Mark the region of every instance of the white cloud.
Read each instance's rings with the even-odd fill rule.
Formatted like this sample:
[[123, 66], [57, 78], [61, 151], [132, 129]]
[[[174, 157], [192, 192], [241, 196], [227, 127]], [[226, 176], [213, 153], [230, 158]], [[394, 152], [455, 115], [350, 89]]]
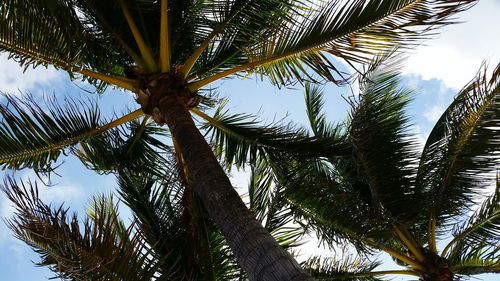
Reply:
[[65, 202], [65, 204], [73, 202], [77, 202], [80, 200], [87, 200], [84, 195], [81, 188], [76, 186], [70, 185], [57, 185], [55, 186], [46, 187], [42, 186], [39, 186], [39, 195], [41, 199], [45, 202], [54, 202], [61, 203]]
[[420, 126], [418, 125], [413, 125], [411, 128], [411, 135], [414, 136], [417, 143], [417, 146], [419, 149], [421, 151], [425, 145], [427, 139], [429, 135], [429, 132], [424, 132]]
[[438, 121], [443, 112], [445, 111], [446, 107], [447, 106], [441, 105], [434, 105], [429, 109], [424, 112], [423, 115], [429, 122], [434, 124], [437, 120]]
[[460, 15], [459, 19], [462, 23], [450, 26], [441, 31], [441, 35], [426, 42], [426, 45], [418, 47], [413, 54], [409, 57], [405, 71], [408, 74], [412, 73], [421, 75], [425, 79], [429, 79], [434, 78], [442, 80], [447, 86], [456, 89], [460, 89], [473, 78], [483, 60], [488, 60], [492, 65], [496, 65], [500, 60], [500, 52], [498, 46], [500, 46], [500, 37], [493, 35], [498, 33], [498, 26], [500, 26], [500, 1], [480, 1], [477, 5]]
[[40, 66], [34, 69], [30, 66], [23, 74], [23, 70], [14, 60], [8, 60], [6, 55], [0, 55], [0, 74], [0, 91], [12, 94], [16, 94], [20, 92], [37, 92], [37, 88], [40, 88], [56, 82], [62, 77], [61, 73], [56, 70], [52, 67], [47, 68]]

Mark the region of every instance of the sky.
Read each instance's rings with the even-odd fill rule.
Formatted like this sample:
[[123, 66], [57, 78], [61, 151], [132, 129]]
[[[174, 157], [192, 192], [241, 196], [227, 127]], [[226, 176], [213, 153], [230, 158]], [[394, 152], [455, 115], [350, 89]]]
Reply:
[[[472, 79], [484, 60], [489, 61], [492, 69], [500, 60], [500, 37], [496, 36], [500, 22], [500, 0], [482, 0], [474, 7], [457, 18], [463, 23], [442, 28], [441, 34], [432, 40], [427, 41], [410, 53], [403, 71], [405, 84], [417, 93], [409, 111], [414, 121], [413, 130], [423, 144], [432, 127], [454, 96], [466, 83]], [[221, 82], [216, 90], [223, 96], [231, 98], [228, 107], [233, 113], [262, 113], [262, 119], [269, 121], [280, 119], [286, 116], [288, 120], [305, 125], [307, 120], [303, 99], [303, 90], [299, 88], [279, 90], [267, 82], [252, 78], [244, 80], [237, 78]], [[115, 185], [115, 178], [99, 176], [87, 170], [76, 160], [69, 156], [57, 171], [62, 177], [52, 177], [54, 186], [40, 189], [42, 199], [55, 204], [63, 203], [74, 211], [83, 211], [93, 194], [113, 192]], [[49, 68], [28, 69], [24, 72], [15, 62], [8, 60], [5, 55], [0, 55], [0, 91], [14, 94], [31, 93], [35, 98], [42, 99], [42, 94], [69, 95], [83, 95], [78, 83], [70, 81], [66, 73]], [[40, 260], [27, 246], [14, 238], [4, 224], [0, 220], [0, 275], [3, 281], [19, 281], [46, 280], [54, 275], [46, 269], [35, 267], [32, 262]], [[325, 107], [329, 119], [338, 121], [346, 118], [348, 107], [342, 96], [350, 95], [349, 89], [325, 85], [326, 101]], [[103, 96], [92, 95], [107, 112], [123, 112], [126, 106], [134, 109], [136, 105], [129, 94], [114, 90], [108, 90]], [[231, 175], [232, 182], [239, 191], [244, 190], [248, 181], [245, 173], [232, 170]], [[0, 217], [11, 217], [13, 209], [2, 194], [0, 194]], [[20, 171], [17, 175], [22, 178], [36, 178], [30, 171]], [[491, 275], [482, 275], [475, 280], [492, 281], [499, 277]], [[402, 280], [395, 277], [391, 280]]]

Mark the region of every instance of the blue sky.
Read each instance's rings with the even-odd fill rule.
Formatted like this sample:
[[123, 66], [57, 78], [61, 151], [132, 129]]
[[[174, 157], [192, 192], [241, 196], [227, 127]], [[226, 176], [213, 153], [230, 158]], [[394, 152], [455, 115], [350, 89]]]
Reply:
[[[417, 94], [409, 112], [414, 119], [414, 131], [423, 142], [437, 119], [460, 88], [472, 79], [484, 59], [490, 60], [492, 67], [500, 61], [500, 37], [496, 36], [500, 22], [500, 0], [482, 0], [478, 5], [460, 16], [462, 24], [446, 27], [438, 37], [425, 43], [410, 54], [403, 72], [406, 84], [415, 90]], [[218, 86], [218, 91], [221, 95], [230, 97], [229, 107], [233, 113], [254, 113], [261, 112], [264, 120], [280, 119], [286, 115], [290, 121], [306, 124], [302, 88], [279, 90], [267, 82], [251, 78], [243, 80], [238, 79], [226, 80]], [[87, 170], [76, 160], [69, 156], [58, 170], [61, 177], [53, 177], [54, 186], [40, 190], [42, 198], [55, 204], [63, 202], [74, 210], [82, 211], [93, 194], [110, 192], [114, 190], [115, 182], [113, 177], [98, 176]], [[14, 62], [6, 60], [6, 55], [1, 55], [0, 60], [0, 90], [9, 93], [29, 92], [40, 98], [43, 93], [60, 95], [64, 94], [73, 95], [81, 93], [80, 89], [68, 79], [67, 74], [50, 69], [29, 69], [24, 73]], [[3, 223], [0, 221], [0, 272], [1, 280], [10, 281], [44, 280], [53, 276], [47, 269], [34, 267], [32, 261], [39, 260], [27, 246], [13, 238]], [[348, 107], [341, 95], [349, 95], [349, 89], [325, 86], [327, 116], [332, 120], [343, 120], [346, 116]], [[123, 112], [127, 107], [135, 109], [136, 105], [128, 93], [110, 90], [101, 96], [93, 95], [107, 112]], [[247, 179], [244, 174], [233, 170], [232, 177], [234, 185], [242, 190], [246, 187]], [[2, 193], [0, 195], [0, 217], [10, 217], [12, 209]], [[484, 275], [476, 279], [487, 281], [498, 280], [498, 276]], [[17, 175], [23, 178], [34, 178], [33, 173], [22, 171]], [[401, 280], [395, 277], [391, 280]]]

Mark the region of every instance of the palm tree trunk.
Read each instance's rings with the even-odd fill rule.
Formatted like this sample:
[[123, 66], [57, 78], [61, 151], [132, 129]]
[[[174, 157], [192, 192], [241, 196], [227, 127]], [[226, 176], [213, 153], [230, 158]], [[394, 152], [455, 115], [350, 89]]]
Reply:
[[231, 185], [229, 179], [220, 165], [206, 141], [195, 125], [188, 110], [180, 99], [173, 95], [167, 95], [160, 100], [159, 108], [173, 136], [177, 141], [192, 181], [194, 189], [206, 208], [209, 214], [221, 231], [232, 250], [240, 265], [247, 273], [250, 280], [280, 281], [289, 280], [313, 280], [300, 267], [290, 254], [280, 247], [273, 237], [255, 218], [252, 212], [248, 210], [238, 194]]

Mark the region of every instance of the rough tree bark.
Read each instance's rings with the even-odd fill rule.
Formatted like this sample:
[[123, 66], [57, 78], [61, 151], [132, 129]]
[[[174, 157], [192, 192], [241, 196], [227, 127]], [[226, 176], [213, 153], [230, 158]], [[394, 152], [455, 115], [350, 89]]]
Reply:
[[[279, 281], [291, 280], [295, 281], [302, 280], [313, 280], [299, 265], [290, 254], [280, 247], [273, 237], [255, 218], [252, 212], [248, 210], [238, 194], [232, 186], [227, 176], [204, 138], [195, 125], [187, 108], [185, 100], [181, 95], [170, 93], [162, 94], [157, 108], [166, 122], [173, 136], [177, 141], [192, 181], [194, 190], [200, 198], [212, 219], [220, 229], [232, 250], [240, 265], [248, 275], [250, 280]], [[154, 91], [168, 91], [172, 89], [167, 90], [159, 85]]]

